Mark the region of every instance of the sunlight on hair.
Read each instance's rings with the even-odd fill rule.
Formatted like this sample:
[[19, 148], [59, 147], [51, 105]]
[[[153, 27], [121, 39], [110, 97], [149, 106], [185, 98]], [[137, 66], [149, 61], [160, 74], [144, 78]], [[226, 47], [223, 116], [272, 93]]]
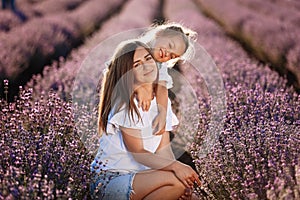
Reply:
[[[204, 80], [205, 86], [201, 86], [206, 90], [201, 93], [195, 91], [199, 90], [198, 85], [192, 85], [186, 75], [175, 69], [169, 67], [169, 72], [172, 77], [174, 82], [174, 87], [169, 90], [173, 94], [172, 101], [172, 108], [179, 119], [179, 124], [177, 128], [174, 132], [175, 137], [171, 142], [176, 158], [179, 158], [184, 152], [188, 150], [187, 148], [194, 140], [198, 131], [199, 113], [204, 111], [199, 109], [199, 103], [198, 98], [201, 98], [201, 95], [208, 95], [210, 99], [210, 108], [211, 116], [206, 136], [204, 136], [203, 143], [200, 144], [199, 157], [205, 157], [213, 147], [223, 129], [223, 124], [226, 111], [226, 101], [223, 81], [218, 69], [212, 59], [199, 43], [194, 42], [188, 47], [186, 52], [179, 58], [185, 60], [180, 65], [183, 67], [188, 67], [188, 70], [199, 78]], [[81, 121], [79, 113], [83, 110], [93, 115], [94, 120], [90, 122], [90, 128], [94, 131], [95, 135], [93, 140], [86, 138], [86, 135], [81, 135], [81, 138], [86, 147], [92, 154], [96, 151], [94, 142], [97, 142], [97, 111], [99, 100], [99, 82], [101, 82], [103, 75], [103, 71], [107, 71], [107, 67], [115, 49], [119, 43], [125, 40], [137, 38], [143, 33], [150, 31], [144, 28], [142, 29], [136, 29], [124, 32], [114, 35], [102, 42], [95, 48], [90, 53], [83, 62], [80, 70], [76, 78], [72, 95], [73, 97], [73, 103], [78, 112], [76, 116], [77, 127], [79, 130]], [[149, 35], [143, 35], [140, 39], [150, 40]], [[174, 59], [169, 62], [173, 62], [170, 66], [179, 61]], [[85, 129], [80, 131], [84, 133]]]

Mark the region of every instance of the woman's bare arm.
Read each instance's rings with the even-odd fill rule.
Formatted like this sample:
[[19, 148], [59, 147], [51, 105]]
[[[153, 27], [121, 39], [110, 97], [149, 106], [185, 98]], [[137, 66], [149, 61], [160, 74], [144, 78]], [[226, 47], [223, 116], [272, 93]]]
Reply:
[[[122, 127], [121, 129], [124, 142], [128, 151], [132, 153], [133, 157], [140, 163], [153, 169], [159, 169], [173, 171], [173, 165], [172, 164], [177, 161], [176, 160], [166, 154], [161, 153], [157, 154], [150, 152], [144, 149], [143, 142], [140, 130], [127, 128]], [[162, 141], [165, 140], [163, 136]]]
[[175, 174], [178, 179], [187, 187], [192, 187], [195, 181], [200, 183], [199, 177], [195, 171], [191, 167], [180, 162], [176, 160], [170, 156], [170, 146], [163, 144], [168, 144], [167, 140], [168, 136], [163, 137], [158, 151], [155, 153], [150, 152], [144, 149], [140, 130], [136, 129], [123, 128], [121, 127], [122, 134], [124, 142], [129, 152], [131, 152], [135, 160], [140, 163], [153, 169], [171, 171]]
[[170, 137], [170, 133], [167, 131], [162, 134], [162, 138], [160, 144], [157, 149], [156, 151], [156, 155], [157, 154], [161, 155], [167, 158], [174, 159], [174, 160], [176, 159], [172, 150], [171, 146]]

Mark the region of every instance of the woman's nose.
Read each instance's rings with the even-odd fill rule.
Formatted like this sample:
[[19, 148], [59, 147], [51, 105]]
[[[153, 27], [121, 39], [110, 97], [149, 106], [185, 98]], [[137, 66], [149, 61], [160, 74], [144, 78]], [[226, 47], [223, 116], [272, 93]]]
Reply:
[[146, 70], [150, 68], [151, 68], [151, 64], [143, 64], [143, 69]]

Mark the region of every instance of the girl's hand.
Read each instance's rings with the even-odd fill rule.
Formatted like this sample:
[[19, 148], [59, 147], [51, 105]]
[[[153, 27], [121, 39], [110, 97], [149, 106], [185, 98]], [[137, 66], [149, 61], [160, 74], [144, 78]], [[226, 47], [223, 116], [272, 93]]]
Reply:
[[178, 179], [185, 185], [185, 187], [189, 188], [193, 188], [194, 186], [194, 184], [201, 185], [201, 182], [197, 173], [188, 165], [182, 163], [178, 161], [177, 161], [173, 163], [173, 171]]
[[153, 94], [148, 92], [145, 88], [142, 87], [138, 87], [135, 91], [137, 95], [138, 105], [139, 108], [143, 108], [142, 109], [144, 112], [149, 111], [150, 105], [151, 105], [151, 101], [153, 98]]
[[153, 131], [154, 130], [158, 130], [153, 134], [156, 135], [161, 135], [165, 132], [166, 118], [166, 112], [159, 112], [159, 113], [154, 120], [152, 124]]
[[141, 107], [144, 112], [150, 111], [149, 110], [151, 104], [151, 100], [139, 100], [138, 103], [138, 107]]

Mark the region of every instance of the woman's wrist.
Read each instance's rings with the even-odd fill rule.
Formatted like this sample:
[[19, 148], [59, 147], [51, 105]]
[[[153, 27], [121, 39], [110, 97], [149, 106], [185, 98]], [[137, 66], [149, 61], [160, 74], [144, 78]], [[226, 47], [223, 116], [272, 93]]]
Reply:
[[179, 161], [175, 160], [170, 166], [170, 170], [174, 172], [176, 172], [179, 168], [181, 163]]

